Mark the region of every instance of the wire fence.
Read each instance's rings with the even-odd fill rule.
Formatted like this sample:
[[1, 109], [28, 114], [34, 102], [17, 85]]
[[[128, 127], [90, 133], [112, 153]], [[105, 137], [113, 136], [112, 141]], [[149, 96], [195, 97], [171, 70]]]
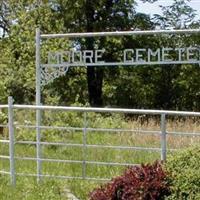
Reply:
[[[1, 124], [0, 127], [4, 128], [8, 128], [9, 137], [7, 139], [3, 138], [0, 141], [0, 145], [5, 144], [9, 145], [9, 155], [0, 155], [0, 159], [7, 160], [9, 161], [9, 170], [1, 170], [0, 174], [10, 175], [11, 184], [16, 185], [16, 176], [30, 176], [37, 177], [37, 180], [41, 180], [42, 177], [69, 179], [73, 179], [101, 181], [109, 180], [109, 178], [105, 178], [88, 176], [87, 173], [86, 167], [90, 165], [107, 166], [113, 167], [114, 166], [125, 166], [138, 165], [141, 163], [119, 162], [114, 162], [107, 160], [103, 161], [93, 160], [87, 160], [87, 150], [105, 149], [105, 151], [114, 150], [127, 151], [133, 151], [156, 152], [160, 154], [160, 160], [165, 161], [167, 158], [167, 152], [177, 150], [174, 148], [167, 148], [167, 137], [170, 135], [178, 135], [190, 137], [200, 137], [200, 133], [196, 132], [185, 132], [167, 131], [167, 127], [166, 125], [167, 121], [166, 117], [169, 116], [196, 117], [200, 117], [200, 112], [194, 112], [167, 111], [161, 110], [152, 110], [105, 108], [74, 107], [51, 106], [21, 105], [13, 104], [13, 99], [9, 96], [7, 105], [0, 105], [0, 110], [2, 109], [6, 110], [8, 121], [7, 119], [7, 124]], [[108, 113], [110, 114], [115, 113], [141, 115], [151, 115], [159, 117], [160, 125], [160, 130], [148, 130], [128, 128], [118, 128], [96, 127], [88, 127], [88, 113]], [[30, 124], [22, 125], [24, 124], [16, 124], [14, 119], [17, 112], [22, 109], [26, 111], [31, 110], [35, 112], [39, 110], [42, 112], [46, 111], [67, 112], [78, 112], [83, 114], [81, 115], [83, 122], [81, 127], [70, 126], [42, 125], [39, 126]], [[159, 147], [142, 146], [132, 145], [123, 145], [123, 143], [119, 145], [111, 144], [91, 144], [88, 140], [88, 134], [96, 132], [110, 134], [115, 133], [120, 134], [129, 133], [133, 134], [139, 132], [145, 135], [150, 135], [152, 134], [158, 136], [159, 140]], [[16, 136], [15, 133], [17, 128], [21, 130], [25, 129], [39, 131], [43, 130], [48, 131], [79, 131], [82, 135], [81, 142], [77, 143], [70, 141], [56, 142], [58, 141], [45, 141], [35, 133], [36, 141], [24, 140], [16, 140]], [[55, 146], [66, 147], [81, 148], [82, 159], [76, 159], [72, 158], [68, 159], [60, 158], [50, 158], [42, 156], [42, 151], [44, 146]], [[50, 174], [43, 172], [42, 167], [46, 162], [51, 163], [80, 164], [82, 173], [80, 176], [72, 175], [71, 176], [56, 174]], [[17, 172], [15, 163], [22, 160], [25, 161], [33, 161], [37, 167], [36, 173], [24, 172]], [[15, 149], [16, 145], [33, 145], [36, 151], [35, 156], [20, 156], [15, 153]]]

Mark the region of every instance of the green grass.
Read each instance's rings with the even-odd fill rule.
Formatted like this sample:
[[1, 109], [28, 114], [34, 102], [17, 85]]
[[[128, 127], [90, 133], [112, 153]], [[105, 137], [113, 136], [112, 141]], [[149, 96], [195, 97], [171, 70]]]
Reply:
[[64, 191], [63, 185], [60, 184], [59, 181], [49, 180], [42, 181], [41, 184], [37, 184], [34, 178], [21, 177], [17, 177], [17, 183], [15, 187], [10, 186], [10, 182], [9, 177], [4, 176], [0, 176], [0, 199], [3, 200], [16, 200], [20, 199], [31, 200], [55, 200], [66, 199], [66, 197]]
[[[135, 133], [125, 133], [91, 132], [86, 132], [87, 144], [123, 146], [158, 147], [160, 147], [160, 137], [157, 135], [151, 135], [143, 134], [138, 130], [160, 130], [160, 125], [158, 120], [150, 120], [144, 123], [139, 120], [141, 119], [127, 120], [122, 116], [118, 115], [104, 115], [92, 113], [86, 116], [88, 120], [87, 127], [122, 128], [131, 128], [139, 131]], [[65, 187], [69, 189], [81, 200], [88, 199], [88, 194], [101, 183], [100, 182], [83, 180], [65, 180], [44, 178], [41, 185], [37, 185], [36, 181], [36, 177], [27, 177], [17, 176], [17, 183], [16, 188], [10, 187], [8, 175], [0, 176], [0, 197], [5, 200], [10, 199], [66, 199], [64, 192]], [[138, 150], [124, 150], [105, 148], [92, 148], [55, 146], [42, 146], [42, 158], [46, 158], [66, 160], [78, 160], [83, 161], [84, 159], [88, 161], [127, 163], [135, 163], [137, 164], [151, 162], [160, 158], [160, 153]], [[68, 163], [42, 162], [42, 173], [45, 174], [65, 176], [72, 176], [81, 177], [83, 174], [83, 163]], [[68, 126], [79, 127], [83, 126], [83, 114], [74, 114], [70, 112], [66, 113], [56, 113], [46, 112], [42, 125]], [[83, 132], [75, 131], [42, 130], [42, 141], [72, 143], [79, 144], [83, 144]], [[86, 177], [97, 178], [111, 178], [121, 174], [125, 167], [123, 166], [108, 166], [92, 164], [86, 164], [85, 169]], [[15, 157], [36, 157], [36, 145], [15, 144]], [[27, 173], [36, 174], [36, 162], [28, 160], [16, 160], [15, 165], [17, 173]], [[185, 130], [198, 131], [200, 127], [190, 121], [187, 123], [181, 121], [173, 123], [169, 121], [167, 129], [172, 131], [176, 130], [181, 131]], [[189, 141], [187, 137], [176, 137], [168, 136], [168, 147], [177, 148], [193, 144], [194, 139]], [[16, 128], [15, 133], [16, 141], [25, 140], [35, 141], [35, 130]], [[29, 113], [23, 112], [17, 113], [18, 117], [17, 124], [25, 124], [32, 120], [34, 125], [34, 113]], [[2, 159], [0, 163], [0, 170], [9, 171], [9, 160]], [[9, 150], [8, 145], [0, 143], [0, 155], [8, 155]], [[7, 138], [7, 130], [1, 139]]]
[[[142, 151], [138, 151], [122, 150], [124, 151], [117, 150], [95, 149], [87, 149], [85, 153], [86, 153], [86, 160], [108, 162], [120, 162], [137, 163], [148, 162], [160, 157], [158, 153], [149, 153]], [[47, 174], [65, 176], [73, 176], [80, 177], [83, 173], [82, 168], [82, 164], [69, 164], [49, 162], [42, 162], [42, 173]], [[62, 147], [58, 148], [44, 147], [43, 150], [43, 158], [62, 159], [71, 160], [83, 160], [82, 155], [83, 148], [70, 148]], [[93, 178], [110, 178], [120, 174], [125, 167], [114, 166], [110, 166], [92, 165], [86, 164], [86, 176]], [[63, 187], [69, 188], [73, 192], [81, 199], [87, 199], [88, 194], [99, 182], [74, 180], [72, 181], [60, 181]], [[36, 173], [36, 161], [16, 160], [15, 165], [17, 173]], [[25, 157], [35, 157], [35, 147], [26, 145], [16, 145], [15, 152], [16, 156]], [[2, 170], [9, 171], [9, 160], [3, 160], [0, 164], [0, 169]], [[7, 155], [8, 151], [8, 145], [4, 145], [3, 150], [1, 154]], [[24, 179], [18, 176], [17, 185]], [[34, 186], [35, 188], [35, 182], [33, 182]]]

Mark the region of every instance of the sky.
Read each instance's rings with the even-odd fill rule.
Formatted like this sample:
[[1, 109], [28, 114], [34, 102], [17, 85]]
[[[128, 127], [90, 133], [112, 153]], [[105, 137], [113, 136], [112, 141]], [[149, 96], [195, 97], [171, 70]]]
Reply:
[[[159, 5], [166, 6], [168, 6], [172, 4], [173, 2], [173, 0], [158, 0], [158, 1], [151, 4], [152, 3], [144, 3], [139, 0], [137, 0], [138, 5], [137, 10], [139, 12], [141, 12], [152, 15], [155, 14], [161, 14], [161, 8], [160, 10]], [[197, 10], [197, 18], [200, 19], [200, 0], [192, 0], [187, 4], [189, 5], [196, 10]]]

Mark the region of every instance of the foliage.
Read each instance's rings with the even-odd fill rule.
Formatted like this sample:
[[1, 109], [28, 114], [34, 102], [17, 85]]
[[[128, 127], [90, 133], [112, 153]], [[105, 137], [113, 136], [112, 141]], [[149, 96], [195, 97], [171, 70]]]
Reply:
[[157, 23], [160, 27], [164, 29], [167, 28], [173, 28], [177, 29], [188, 28], [195, 22], [195, 18], [197, 14], [196, 14], [194, 9], [190, 7], [187, 3], [190, 0], [174, 0], [173, 4], [168, 6], [160, 6], [163, 12], [163, 14], [161, 15], [154, 15]]
[[166, 169], [169, 173], [170, 182], [172, 193], [169, 199], [173, 199], [173, 200], [177, 199], [188, 200], [198, 200], [200, 197], [200, 146], [196, 146], [174, 154], [169, 157], [166, 164]]
[[7, 121], [7, 115], [4, 113], [0, 111], [0, 124], [5, 124]]
[[[97, 113], [90, 112], [85, 114], [85, 115], [84, 117], [84, 113], [76, 112], [69, 112], [44, 111], [42, 112], [41, 112], [43, 119], [41, 124], [45, 126], [68, 127], [80, 128], [84, 126], [92, 128], [124, 128], [128, 127], [128, 123], [125, 119], [124, 115], [117, 114]], [[34, 125], [35, 123], [35, 114], [32, 112], [28, 112], [23, 110], [16, 112], [15, 121], [15, 125], [21, 124], [26, 125]], [[29, 130], [19, 127], [17, 127], [16, 132], [16, 139], [19, 140], [26, 140], [35, 141], [36, 139], [35, 134], [35, 130]], [[64, 140], [66, 136], [65, 134], [61, 134], [61, 130], [50, 130], [52, 129], [48, 130], [46, 134], [42, 135], [42, 140], [47, 141], [60, 141]], [[0, 120], [5, 118], [2, 116], [6, 117], [7, 116], [0, 112]], [[74, 106], [82, 106], [82, 104], [74, 104]], [[84, 118], [85, 117], [86, 117], [87, 122], [85, 125]]]
[[[170, 109], [193, 110], [199, 110], [199, 102], [195, 97], [199, 98], [199, 91], [198, 87], [197, 87], [200, 83], [197, 78], [200, 72], [198, 65], [191, 65], [175, 65], [165, 66], [161, 68], [156, 76], [152, 76], [156, 78], [155, 91], [156, 101], [156, 105], [158, 105], [158, 108]], [[190, 7], [187, 3], [188, 1], [183, 0], [179, 1], [175, 0], [171, 5], [165, 7], [161, 6], [162, 11], [162, 15], [154, 15], [154, 21], [155, 25], [162, 29], [186, 29], [190, 28], [199, 27], [199, 21], [195, 21], [196, 14], [195, 10]], [[195, 46], [199, 44], [199, 40], [197, 39], [195, 35], [180, 35], [171, 35], [159, 38], [165, 46], [169, 46], [173, 48], [180, 47]], [[193, 80], [191, 83], [191, 79]]]
[[[2, 80], [7, 90], [8, 94], [14, 97], [16, 103], [30, 102], [34, 101], [35, 81], [35, 67], [34, 63], [35, 55], [35, 50], [34, 46], [35, 42], [34, 38], [35, 36], [35, 29], [39, 24], [43, 23], [42, 30], [45, 25], [47, 26], [43, 29], [48, 29], [48, 22], [52, 16], [49, 9], [44, 4], [37, 8], [37, 4], [33, 1], [26, 2], [22, 1], [16, 1], [14, 0], [7, 3], [9, 14], [10, 12], [9, 19], [12, 23], [13, 22], [10, 26], [8, 36], [2, 39], [1, 45], [3, 46], [2, 53], [2, 58], [0, 62], [4, 67], [0, 68], [2, 74]], [[44, 16], [42, 18], [40, 14]], [[42, 22], [39, 20], [43, 20]]]
[[[196, 20], [196, 11], [187, 5], [187, 1], [174, 1], [172, 5], [165, 7], [161, 6], [163, 12], [162, 15], [156, 15], [152, 18], [144, 13], [137, 13], [135, 9], [137, 5], [135, 0], [111, 1], [98, 0], [93, 1], [89, 0], [85, 1], [79, 0], [72, 1], [68, 0], [64, 1], [58, 0], [43, 1], [29, 0], [11, 0], [9, 1], [1, 1], [0, 22], [2, 33], [0, 41], [0, 72], [1, 76], [0, 83], [0, 102], [3, 103], [7, 102], [7, 96], [10, 95], [14, 97], [16, 103], [34, 103], [35, 97], [35, 28], [40, 27], [42, 33], [84, 32], [89, 31], [144, 30], [151, 30], [158, 27], [163, 29], [180, 28], [199, 28], [199, 21]], [[193, 110], [197, 111], [200, 109], [199, 98], [200, 93], [199, 88], [200, 80], [199, 78], [200, 70], [198, 65], [191, 65], [186, 65], [124, 67], [120, 66], [116, 67], [109, 67], [105, 66], [97, 68], [70, 68], [66, 76], [58, 78], [52, 83], [42, 88], [42, 103], [47, 104], [55, 104], [70, 105], [77, 103], [95, 105], [94, 98], [100, 102], [95, 106], [110, 106], [135, 108], [162, 109], [170, 109]], [[42, 61], [46, 61], [47, 51], [54, 50], [63, 50], [75, 47], [83, 50], [87, 48], [106, 48], [105, 61], [118, 60], [121, 56], [120, 50], [127, 48], [159, 48], [162, 46], [177, 48], [175, 47], [198, 46], [200, 41], [198, 35], [182, 35], [180, 36], [167, 35], [157, 37], [151, 36], [109, 37], [92, 39], [79, 39], [71, 41], [58, 39], [54, 40], [43, 40], [41, 52], [42, 54]], [[155, 0], [143, 0], [143, 2], [155, 2]]]
[[156, 162], [151, 165], [149, 164], [138, 166], [133, 167], [127, 169], [122, 176], [115, 178], [109, 183], [93, 191], [90, 195], [90, 200], [105, 200], [103, 199], [112, 200], [130, 200], [135, 199], [135, 200], [139, 199], [158, 200], [164, 199], [165, 196], [170, 194], [169, 186], [166, 180], [166, 173], [163, 169], [161, 163]]

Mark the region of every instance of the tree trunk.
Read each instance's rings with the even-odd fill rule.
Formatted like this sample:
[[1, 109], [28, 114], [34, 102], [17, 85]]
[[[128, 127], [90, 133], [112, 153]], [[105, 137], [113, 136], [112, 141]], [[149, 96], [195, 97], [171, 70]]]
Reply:
[[102, 67], [98, 68], [99, 67], [93, 67], [89, 66], [91, 67], [87, 67], [87, 79], [88, 87], [89, 97], [89, 101], [91, 106], [101, 107], [103, 104], [102, 97], [102, 93], [103, 75], [103, 71]]
[[[89, 97], [89, 102], [91, 106], [99, 107], [103, 106], [102, 94], [103, 78], [103, 68], [101, 67], [88, 66], [87, 69], [87, 81]], [[95, 21], [94, 16], [94, 12], [93, 1], [91, 0], [86, 0], [86, 9], [85, 7], [86, 13], [87, 24], [86, 31], [89, 32], [93, 32], [94, 30], [94, 25]], [[86, 48], [89, 50], [94, 50], [94, 38], [87, 38], [86, 41]]]

